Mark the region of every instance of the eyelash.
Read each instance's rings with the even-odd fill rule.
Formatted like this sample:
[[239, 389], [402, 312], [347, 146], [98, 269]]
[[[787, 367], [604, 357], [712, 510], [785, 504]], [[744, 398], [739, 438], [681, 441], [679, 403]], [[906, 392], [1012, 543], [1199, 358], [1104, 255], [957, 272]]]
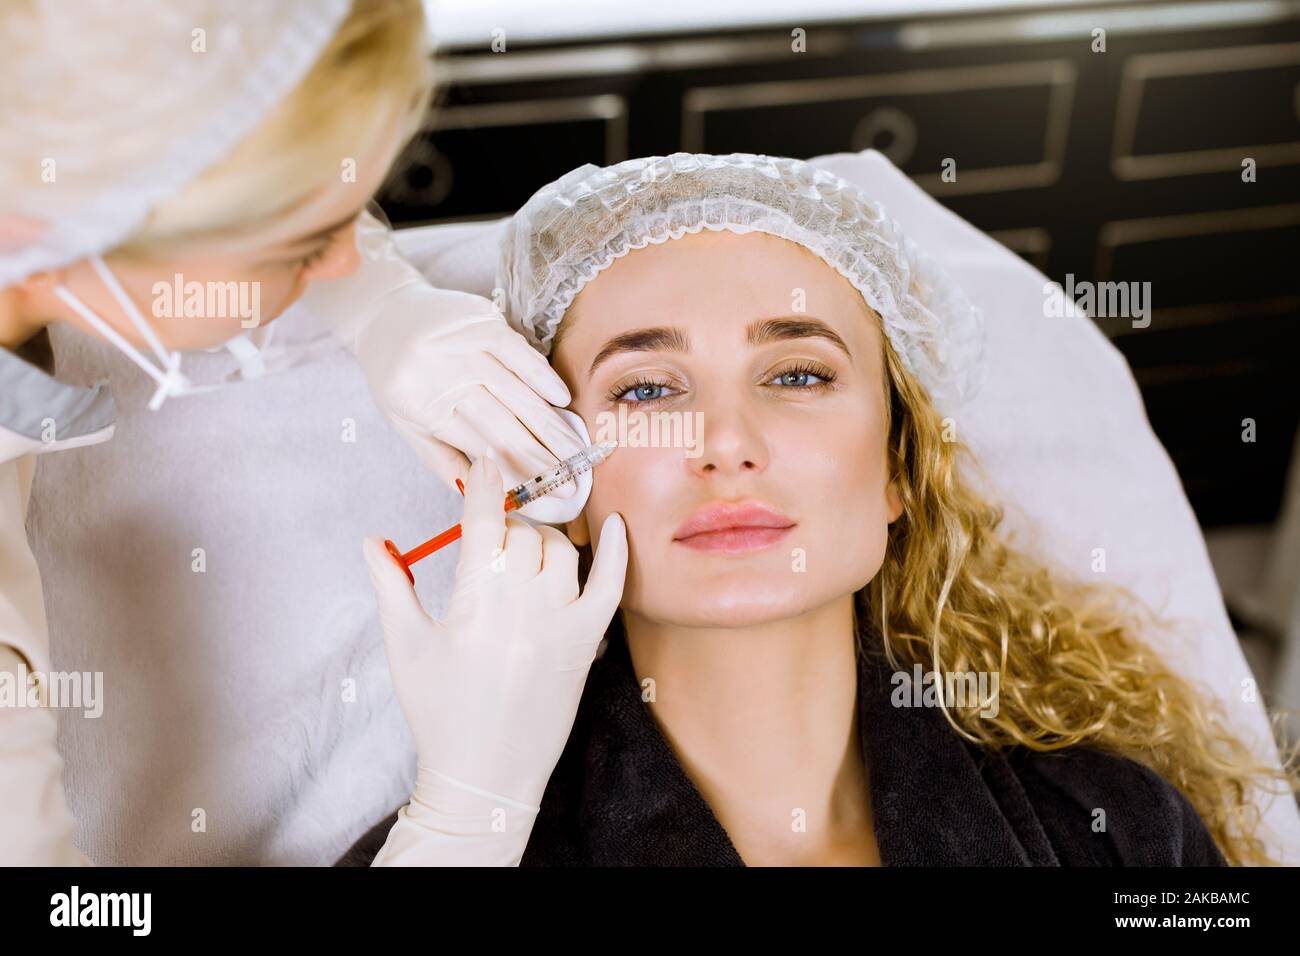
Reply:
[[340, 226], [337, 230], [327, 236], [320, 246], [315, 250], [299, 260], [299, 268], [305, 270], [323, 261], [336, 245], [345, 226]]
[[332, 241], [323, 245], [319, 248], [301, 259], [299, 264], [301, 269], [307, 269], [317, 264], [324, 259], [333, 245]]
[[[780, 378], [789, 375], [813, 375], [823, 381], [802, 386], [785, 386], [804, 391], [822, 392], [833, 387], [836, 377], [835, 372], [824, 366], [806, 361], [799, 361], [774, 374], [772, 378]], [[640, 388], [658, 388], [669, 387], [669, 383], [646, 378], [640, 378], [632, 382], [615, 386], [607, 396], [606, 400], [611, 403], [623, 401], [623, 395]], [[627, 403], [644, 405], [662, 401], [671, 396], [661, 396], [653, 399], [632, 400]]]

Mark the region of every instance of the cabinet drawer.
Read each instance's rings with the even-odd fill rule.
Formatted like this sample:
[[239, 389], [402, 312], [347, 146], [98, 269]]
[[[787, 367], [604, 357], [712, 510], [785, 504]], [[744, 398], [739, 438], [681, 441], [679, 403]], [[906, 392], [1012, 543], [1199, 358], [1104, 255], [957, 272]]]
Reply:
[[[1300, 346], [1300, 330], [1293, 316], [1238, 318], [1210, 325], [1130, 335], [1116, 340], [1140, 386], [1150, 423], [1172, 458], [1197, 516], [1204, 525], [1267, 522], [1276, 519], [1300, 416], [1300, 391], [1296, 388], [1292, 357]], [[1255, 422], [1255, 442], [1243, 441], [1243, 420]]]
[[[433, 221], [508, 215], [521, 207], [538, 187], [587, 162], [610, 164], [627, 158], [627, 106], [623, 97], [611, 93], [584, 97], [446, 107], [432, 113], [426, 130], [416, 137], [381, 190], [381, 201], [393, 222]], [[527, 175], [521, 175], [520, 162], [528, 163]]]
[[1294, 315], [1300, 311], [1300, 273], [1296, 268], [1296, 251], [1300, 246], [1300, 203], [1276, 206], [1176, 215], [1105, 223], [1100, 230], [1095, 270], [1098, 282], [1150, 282], [1152, 317], [1149, 329], [1131, 329], [1128, 319], [1097, 317], [1098, 324], [1114, 336], [1132, 332], [1140, 336], [1150, 331], [1255, 315]]
[[[1064, 159], [1076, 76], [1075, 66], [1066, 59], [945, 69], [931, 69], [838, 78], [695, 87], [685, 91], [682, 107], [682, 147], [685, 151], [719, 153], [742, 151], [804, 157], [841, 151], [879, 150], [927, 190], [944, 195], [1046, 186], [1058, 180]], [[958, 160], [956, 183], [941, 180], [942, 161], [950, 156]]]
[[1243, 158], [1253, 157], [1260, 166], [1300, 163], [1300, 42], [1136, 55], [1125, 61], [1118, 100], [1112, 151], [1112, 171], [1118, 179], [1135, 180], [1240, 169]]

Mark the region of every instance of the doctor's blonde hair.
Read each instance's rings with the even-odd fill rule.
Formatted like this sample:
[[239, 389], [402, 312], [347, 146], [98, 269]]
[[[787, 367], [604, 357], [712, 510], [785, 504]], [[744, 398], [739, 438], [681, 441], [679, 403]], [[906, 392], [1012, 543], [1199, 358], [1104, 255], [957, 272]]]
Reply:
[[422, 0], [353, 0], [349, 13], [302, 82], [226, 158], [154, 208], [144, 225], [115, 251], [127, 255], [147, 255], [160, 249], [169, 252], [215, 240], [255, 243], [262, 228], [340, 177], [344, 160], [361, 161], [395, 122], [400, 122], [404, 143], [420, 128], [434, 92], [434, 81]]
[[1177, 622], [1162, 619], [1131, 591], [1117, 585], [1079, 580], [1005, 543], [998, 531], [1005, 509], [984, 499], [962, 476], [958, 467], [979, 467], [969, 448], [944, 436], [944, 425], [926, 393], [882, 334], [885, 352], [889, 462], [904, 508], [890, 526], [884, 564], [869, 585], [855, 596], [855, 614], [875, 617], [891, 664], [901, 670], [920, 664], [937, 672], [998, 672], [1001, 685], [997, 717], [980, 716], [981, 705], [942, 707], [954, 730], [975, 744], [998, 748], [1020, 745], [1041, 752], [1082, 745], [1143, 763], [1181, 791], [1198, 812], [1228, 863], [1273, 864], [1257, 834], [1261, 818], [1252, 788], [1291, 794], [1300, 787], [1294, 749], [1279, 768], [1266, 765], [1229, 731], [1221, 703], [1168, 668], [1144, 637]]

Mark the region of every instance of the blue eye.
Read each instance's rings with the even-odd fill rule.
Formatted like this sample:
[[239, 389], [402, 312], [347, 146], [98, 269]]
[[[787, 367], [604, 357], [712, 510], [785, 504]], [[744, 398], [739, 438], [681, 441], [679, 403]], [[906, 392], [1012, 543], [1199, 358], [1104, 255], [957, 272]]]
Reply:
[[822, 391], [831, 387], [836, 378], [834, 371], [821, 365], [804, 361], [800, 361], [777, 374], [768, 384], [776, 384], [796, 390], [813, 391]]
[[[820, 392], [832, 388], [837, 375], [834, 371], [818, 364], [801, 361], [779, 372], [766, 383], [795, 391]], [[654, 403], [671, 397], [670, 386], [666, 383], [646, 378], [616, 387], [606, 396], [610, 403], [625, 402], [632, 404]]]
[[794, 387], [808, 387], [808, 378], [821, 378], [809, 371], [803, 370], [790, 370], [778, 374], [774, 380], [783, 385]]
[[652, 402], [666, 397], [663, 393], [668, 386], [663, 383], [646, 380], [641, 380], [619, 390], [611, 396], [611, 401], [619, 401], [628, 400], [627, 395], [634, 395], [633, 403]]

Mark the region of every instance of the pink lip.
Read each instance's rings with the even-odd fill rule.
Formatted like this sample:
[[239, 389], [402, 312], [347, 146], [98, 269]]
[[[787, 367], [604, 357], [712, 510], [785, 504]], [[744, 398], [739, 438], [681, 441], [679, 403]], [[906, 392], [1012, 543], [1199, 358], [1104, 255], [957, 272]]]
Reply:
[[716, 502], [699, 509], [678, 528], [673, 540], [697, 551], [736, 553], [758, 550], [768, 547], [786, 535], [797, 523], [777, 510], [755, 503], [736, 503]]

